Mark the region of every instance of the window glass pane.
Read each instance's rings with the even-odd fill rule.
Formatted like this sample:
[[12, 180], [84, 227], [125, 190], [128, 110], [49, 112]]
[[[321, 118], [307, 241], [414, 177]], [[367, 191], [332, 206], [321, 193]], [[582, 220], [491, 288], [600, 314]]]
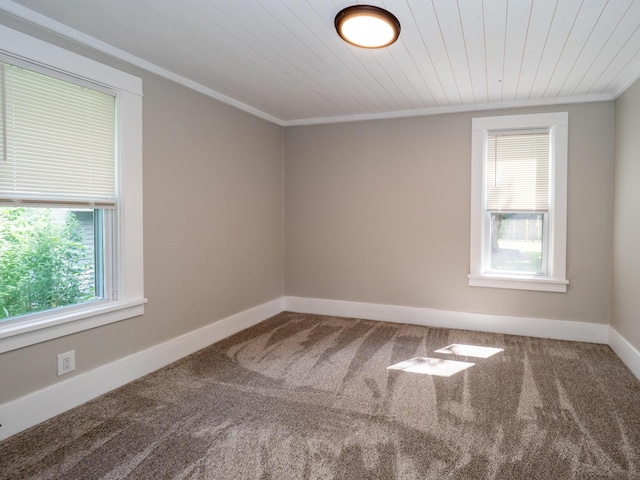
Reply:
[[491, 212], [489, 216], [490, 230], [490, 240], [489, 271], [498, 272], [537, 274], [543, 274], [543, 239], [544, 213], [509, 213]]
[[44, 311], [66, 306], [84, 303], [104, 297], [102, 234], [102, 210], [55, 208], [21, 208], [0, 207], [0, 320], [27, 314]]

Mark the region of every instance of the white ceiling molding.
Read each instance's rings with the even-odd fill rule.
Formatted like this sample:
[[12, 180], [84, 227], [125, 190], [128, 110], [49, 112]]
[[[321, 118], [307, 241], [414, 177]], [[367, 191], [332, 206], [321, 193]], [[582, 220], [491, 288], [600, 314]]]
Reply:
[[170, 80], [256, 116], [277, 124], [282, 125], [281, 120], [268, 114], [191, 80], [113, 46], [100, 40], [20, 5], [10, 0], [5, 0], [0, 6], [0, 10], [27, 22], [91, 48]]
[[369, 0], [370, 5], [386, 8], [401, 22], [401, 37], [390, 47], [372, 50], [351, 46], [338, 37], [333, 24], [335, 16], [346, 4], [340, 0], [245, 0], [241, 2], [149, 0], [103, 2], [98, 0], [3, 0], [0, 9], [11, 15], [166, 78], [276, 124], [284, 126], [391, 118], [516, 107], [613, 100], [640, 77], [640, 0], [499, 0], [468, 2], [445, 0]]
[[471, 105], [463, 105], [448, 107], [441, 107], [429, 109], [422, 109], [360, 115], [307, 119], [282, 122], [284, 127], [349, 122], [422, 116], [430, 116], [444, 114], [492, 110], [524, 107], [587, 103], [610, 101], [615, 98], [609, 94], [602, 94], [600, 95], [579, 96], [548, 99], [541, 99], [495, 103], [491, 103]]

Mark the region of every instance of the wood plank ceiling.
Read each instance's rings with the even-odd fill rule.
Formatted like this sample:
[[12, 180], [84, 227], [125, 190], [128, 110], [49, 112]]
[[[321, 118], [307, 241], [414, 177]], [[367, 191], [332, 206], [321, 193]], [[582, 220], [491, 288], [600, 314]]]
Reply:
[[438, 113], [504, 106], [614, 99], [640, 75], [640, 0], [389, 0], [364, 2], [390, 10], [402, 22], [400, 40], [386, 49], [366, 50], [348, 45], [335, 34], [333, 19], [342, 8], [358, 2], [328, 0], [2, 0], [0, 10], [73, 37], [86, 39], [113, 55], [172, 74], [174, 78], [283, 125], [289, 125], [351, 119]]

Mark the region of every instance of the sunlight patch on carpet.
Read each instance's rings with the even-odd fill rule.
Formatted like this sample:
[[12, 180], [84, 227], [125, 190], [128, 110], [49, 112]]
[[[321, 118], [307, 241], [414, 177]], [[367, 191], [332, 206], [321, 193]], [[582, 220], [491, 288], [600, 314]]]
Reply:
[[438, 350], [435, 350], [435, 353], [449, 354], [480, 358], [488, 358], [504, 350], [500, 348], [486, 347], [481, 346], [458, 344], [453, 344]]
[[387, 367], [388, 370], [399, 370], [411, 373], [416, 373], [437, 376], [449, 377], [474, 365], [474, 363], [456, 361], [425, 357], [416, 357]]

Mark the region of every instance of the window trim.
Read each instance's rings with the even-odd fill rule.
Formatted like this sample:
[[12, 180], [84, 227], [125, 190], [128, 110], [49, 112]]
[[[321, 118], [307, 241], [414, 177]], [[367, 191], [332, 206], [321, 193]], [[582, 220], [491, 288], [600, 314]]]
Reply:
[[[568, 283], [566, 275], [567, 175], [568, 151], [568, 112], [554, 112], [550, 113], [482, 117], [472, 118], [471, 194], [470, 255], [470, 271], [468, 278], [470, 286], [556, 292], [566, 292]], [[547, 275], [523, 275], [487, 273], [485, 270], [487, 233], [486, 211], [484, 207], [484, 157], [487, 132], [497, 130], [522, 130], [548, 127], [550, 131], [552, 150], [550, 195]]]
[[142, 80], [134, 76], [4, 26], [0, 26], [0, 54], [95, 84], [117, 92], [116, 122], [117, 154], [117, 182], [118, 200], [114, 239], [115, 263], [113, 300], [78, 305], [50, 311], [47, 315], [26, 316], [24, 321], [0, 323], [0, 353], [9, 351], [96, 327], [142, 315], [147, 301], [144, 297], [143, 274], [142, 131]]

